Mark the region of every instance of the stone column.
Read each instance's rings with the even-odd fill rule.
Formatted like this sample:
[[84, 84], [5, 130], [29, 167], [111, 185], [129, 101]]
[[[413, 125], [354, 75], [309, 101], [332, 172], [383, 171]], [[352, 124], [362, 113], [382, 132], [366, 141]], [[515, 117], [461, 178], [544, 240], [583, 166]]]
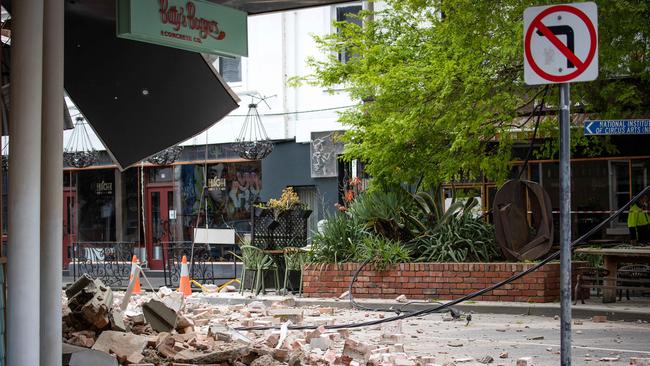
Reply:
[[45, 2], [44, 13], [43, 54], [42, 138], [41, 195], [41, 218], [40, 249], [41, 257], [40, 318], [40, 366], [58, 366], [62, 364], [61, 351], [62, 347], [61, 296], [62, 283], [63, 193], [63, 141], [64, 59], [64, 0], [49, 0]]
[[10, 104], [10, 145], [8, 215], [8, 249], [7, 354], [7, 365], [12, 366], [39, 366], [40, 263], [41, 155], [41, 147], [43, 32], [44, 0], [21, 0], [12, 2], [12, 38]]

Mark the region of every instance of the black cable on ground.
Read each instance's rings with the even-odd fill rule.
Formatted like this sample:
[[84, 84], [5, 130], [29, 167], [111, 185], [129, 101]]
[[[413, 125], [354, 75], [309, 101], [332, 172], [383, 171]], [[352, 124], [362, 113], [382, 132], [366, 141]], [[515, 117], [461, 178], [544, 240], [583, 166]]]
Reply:
[[[325, 328], [334, 330], [339, 329], [347, 329], [378, 325], [384, 323], [426, 315], [439, 312], [450, 307], [492, 291], [496, 289], [512, 282], [537, 270], [546, 264], [560, 256], [560, 252], [557, 251], [527, 270], [514, 275], [509, 278], [499, 282], [481, 290], [479, 290], [447, 303], [431, 308], [415, 311], [411, 313], [398, 315], [386, 318], [363, 322], [342, 324], [326, 325]], [[650, 186], [648, 186], [610, 216], [583, 235], [571, 243], [572, 249], [580, 244], [600, 230], [627, 209], [631, 204], [650, 191]], [[234, 329], [240, 331], [247, 331], [280, 329], [280, 326], [260, 326], [258, 327], [239, 327]], [[296, 330], [312, 330], [318, 327], [314, 325], [291, 325], [287, 329]]]

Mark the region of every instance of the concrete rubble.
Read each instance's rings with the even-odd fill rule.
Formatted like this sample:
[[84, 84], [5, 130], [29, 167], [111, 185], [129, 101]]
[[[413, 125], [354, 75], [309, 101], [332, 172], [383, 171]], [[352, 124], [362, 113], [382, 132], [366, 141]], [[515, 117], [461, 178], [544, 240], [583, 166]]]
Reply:
[[[276, 365], [356, 365], [433, 366], [438, 365], [433, 357], [410, 357], [404, 352], [401, 322], [389, 323], [382, 327], [382, 336], [374, 342], [355, 339], [348, 330], [328, 330], [325, 326], [336, 323], [337, 310], [330, 307], [296, 308], [294, 298], [287, 297], [268, 306], [258, 300], [245, 305], [211, 305], [200, 300], [200, 296], [193, 295], [185, 299], [175, 291], [165, 287], [160, 288], [158, 292], [132, 296], [124, 311], [119, 310], [125, 294], [112, 291], [100, 281], [84, 276], [63, 294], [64, 313], [63, 321], [65, 343], [83, 348], [71, 355], [69, 365], [98, 360], [87, 364], [100, 365], [170, 366], [193, 365], [271, 366]], [[287, 331], [286, 325], [312, 325], [316, 329]], [[235, 327], [277, 327], [269, 330], [235, 331]]]

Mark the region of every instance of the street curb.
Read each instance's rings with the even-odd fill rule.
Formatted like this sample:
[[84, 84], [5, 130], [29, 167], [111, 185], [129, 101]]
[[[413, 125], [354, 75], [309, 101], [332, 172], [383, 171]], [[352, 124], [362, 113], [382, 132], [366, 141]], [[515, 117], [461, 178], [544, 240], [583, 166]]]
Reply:
[[[452, 307], [465, 312], [471, 312], [477, 314], [496, 314], [527, 315], [551, 317], [560, 314], [560, 303], [489, 303], [469, 301]], [[620, 309], [614, 309], [610, 307], [594, 305], [577, 305], [572, 308], [572, 317], [578, 319], [589, 319], [594, 316], [605, 315], [609, 321], [624, 321], [635, 322], [640, 320], [650, 322], [650, 309], [643, 308], [633, 309], [628, 308]], [[388, 309], [393, 308], [414, 311], [432, 307], [436, 303], [409, 304], [407, 305], [394, 301], [364, 299], [362, 300], [354, 299], [358, 303], [368, 308], [381, 309]], [[303, 307], [315, 306], [326, 307], [331, 307], [339, 309], [350, 309], [352, 304], [347, 300], [300, 298], [294, 298], [296, 306]], [[281, 299], [280, 297], [272, 298], [234, 298], [204, 297], [200, 300], [216, 305], [226, 305], [247, 304], [253, 301], [260, 301], [268, 305]]]

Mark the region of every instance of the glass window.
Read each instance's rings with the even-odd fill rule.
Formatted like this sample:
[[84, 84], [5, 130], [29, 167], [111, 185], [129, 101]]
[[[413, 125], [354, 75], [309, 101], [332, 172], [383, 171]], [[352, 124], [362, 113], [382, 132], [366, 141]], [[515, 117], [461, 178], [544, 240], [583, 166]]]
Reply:
[[115, 190], [114, 188], [115, 174], [113, 169], [107, 170], [86, 170], [78, 171], [78, 185], [77, 189], [78, 195], [78, 206], [79, 212], [78, 219], [78, 235], [80, 241], [93, 241], [98, 242], [115, 241]]
[[139, 209], [139, 204], [138, 200], [140, 187], [139, 182], [139, 172], [138, 168], [130, 168], [123, 172], [122, 173], [122, 194], [120, 198], [122, 201], [122, 220], [123, 240], [126, 241], [139, 242], [139, 227], [140, 217], [138, 209]]
[[650, 160], [631, 160], [632, 182], [632, 196], [637, 194], [646, 187], [648, 186], [648, 177], [650, 169]]
[[[180, 207], [176, 216], [182, 227], [182, 240], [191, 240], [194, 227], [198, 226], [203, 227], [207, 224], [210, 228], [234, 228], [240, 233], [250, 232], [250, 209], [259, 199], [262, 187], [261, 182], [261, 164], [258, 160], [254, 162], [226, 163], [211, 164], [207, 166], [207, 184], [204, 183], [204, 167], [200, 165], [180, 165], [179, 193]], [[203, 186], [207, 187], [203, 202], [201, 202]]]
[[[629, 161], [613, 161], [608, 161], [609, 165], [609, 189], [610, 210], [614, 211], [626, 204], [630, 199], [630, 192]], [[627, 233], [627, 215], [623, 214], [618, 216], [612, 223], [612, 229], [619, 228], [626, 232], [615, 232], [611, 231], [612, 234], [623, 234]]]
[[154, 167], [149, 169], [149, 183], [161, 183], [172, 182], [174, 177], [173, 176], [173, 168], [170, 166], [163, 167]]
[[[353, 5], [347, 6], [336, 7], [336, 22], [347, 22], [356, 24], [360, 26], [362, 25], [362, 20], [357, 16], [362, 9], [361, 5]], [[338, 60], [344, 63], [348, 61], [352, 56], [347, 50], [342, 50], [338, 55]]]
[[239, 57], [233, 58], [223, 57], [219, 57], [219, 72], [225, 81], [230, 83], [242, 81], [241, 58]]

